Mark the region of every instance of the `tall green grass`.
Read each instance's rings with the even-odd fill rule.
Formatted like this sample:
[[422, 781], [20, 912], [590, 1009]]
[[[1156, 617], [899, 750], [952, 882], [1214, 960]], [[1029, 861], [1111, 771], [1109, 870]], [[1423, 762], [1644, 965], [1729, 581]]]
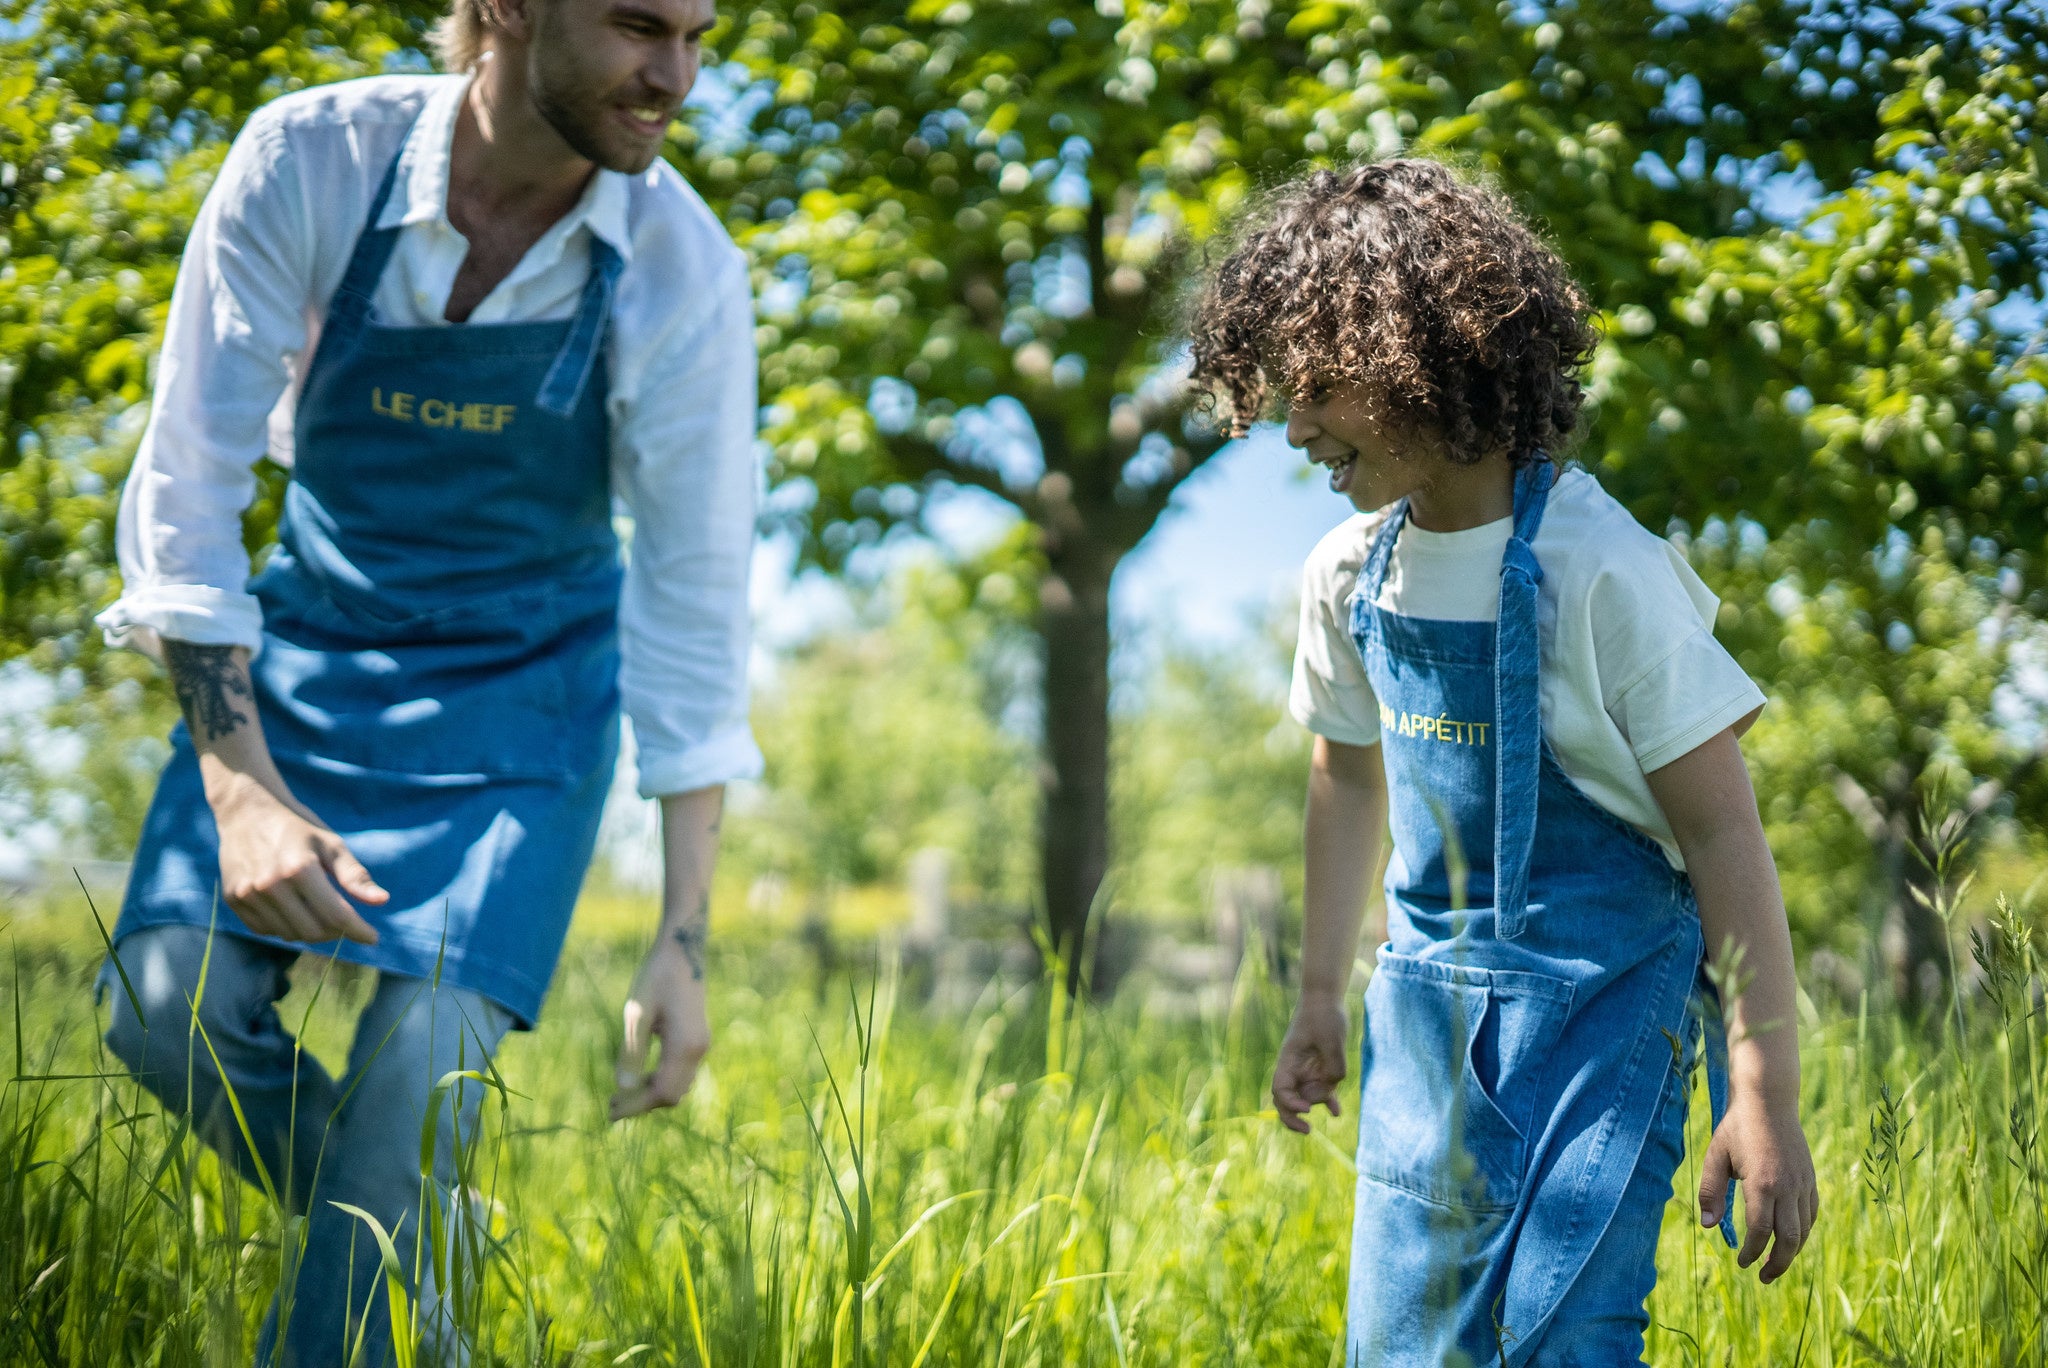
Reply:
[[[612, 1128], [603, 1119], [617, 1043], [616, 1012], [641, 948], [636, 934], [583, 927], [573, 939], [542, 1029], [511, 1040], [464, 1169], [469, 1219], [396, 1232], [395, 1251], [422, 1239], [438, 1256], [481, 1363], [769, 1366], [1339, 1363], [1352, 1187], [1350, 1113], [1303, 1139], [1280, 1130], [1268, 1107], [1269, 1069], [1292, 1002], [1253, 971], [1208, 1015], [1149, 1009], [1142, 985], [1077, 1012], [1046, 984], [993, 985], [965, 1015], [928, 1012], [886, 955], [820, 981], [794, 945], [728, 940], [714, 961], [715, 1054], [678, 1112]], [[2048, 1363], [2048, 1182], [2039, 1124], [2048, 1045], [2040, 1015], [2041, 960], [2024, 920], [2009, 910], [1977, 936], [1982, 985], [1933, 1026], [1909, 1026], [1865, 1006], [1803, 1019], [1807, 1127], [1823, 1182], [1822, 1224], [1787, 1279], [1763, 1289], [1693, 1217], [1696, 1157], [1681, 1175], [1660, 1251], [1649, 1355], [1657, 1365], [1995, 1365]], [[0, 1364], [241, 1364], [295, 1235], [260, 1193], [224, 1178], [212, 1155], [104, 1055], [89, 984], [101, 951], [84, 909], [15, 922], [0, 950], [0, 1029], [11, 1030], [12, 1077], [0, 1102]], [[331, 985], [318, 1002], [299, 989], [285, 1009], [323, 1056], [338, 1056], [357, 1002]], [[1704, 1145], [1704, 1096], [1695, 1099], [1690, 1154]]]

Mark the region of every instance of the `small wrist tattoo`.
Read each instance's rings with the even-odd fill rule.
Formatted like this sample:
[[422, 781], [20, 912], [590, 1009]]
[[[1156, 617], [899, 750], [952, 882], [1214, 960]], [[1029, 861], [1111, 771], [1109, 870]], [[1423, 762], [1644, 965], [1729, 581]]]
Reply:
[[683, 951], [690, 966], [694, 980], [702, 982], [705, 972], [705, 951], [708, 940], [708, 926], [700, 919], [677, 926], [671, 933], [671, 938]]
[[249, 721], [249, 714], [236, 705], [237, 698], [253, 704], [253, 695], [245, 670], [233, 659], [233, 647], [197, 644], [168, 639], [162, 642], [165, 663], [186, 722], [196, 740], [209, 741], [228, 736]]
[[695, 980], [702, 981], [705, 974], [705, 953], [708, 942], [709, 918], [709, 889], [702, 891], [694, 914], [680, 923], [669, 933], [672, 940], [683, 950]]

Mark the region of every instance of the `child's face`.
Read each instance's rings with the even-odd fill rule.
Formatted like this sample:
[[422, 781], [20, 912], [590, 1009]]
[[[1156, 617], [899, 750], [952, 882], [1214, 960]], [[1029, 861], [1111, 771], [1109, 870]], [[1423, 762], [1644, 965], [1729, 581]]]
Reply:
[[1286, 434], [1289, 444], [1304, 450], [1310, 460], [1330, 469], [1329, 486], [1334, 491], [1346, 495], [1357, 509], [1369, 512], [1411, 495], [1428, 483], [1443, 465], [1440, 444], [1419, 429], [1392, 416], [1363, 383], [1351, 383], [1313, 396], [1298, 396], [1289, 404]]

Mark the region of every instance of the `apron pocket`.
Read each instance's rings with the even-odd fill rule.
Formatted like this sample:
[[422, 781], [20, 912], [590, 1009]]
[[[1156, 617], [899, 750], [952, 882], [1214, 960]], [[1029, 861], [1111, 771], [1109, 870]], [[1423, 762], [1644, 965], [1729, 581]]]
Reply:
[[537, 593], [514, 611], [452, 611], [391, 623], [368, 622], [327, 594], [301, 595], [297, 601], [265, 600], [266, 648], [254, 667], [259, 702], [276, 751], [318, 757], [380, 772], [421, 776], [571, 782], [587, 772], [607, 750], [617, 705], [616, 636], [607, 615], [564, 625], [550, 593]]
[[1569, 1013], [1573, 985], [1544, 975], [1446, 964], [1382, 951], [1367, 994], [1358, 1173], [1444, 1206], [1478, 1211], [1511, 1209], [1521, 1197], [1531, 1130], [1545, 1066]]

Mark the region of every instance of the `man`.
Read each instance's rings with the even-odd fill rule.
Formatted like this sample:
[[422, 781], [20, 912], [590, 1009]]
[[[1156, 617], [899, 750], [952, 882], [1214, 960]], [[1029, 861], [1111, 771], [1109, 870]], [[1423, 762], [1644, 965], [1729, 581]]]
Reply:
[[[109, 1045], [168, 1106], [188, 1109], [221, 1151], [306, 1221], [300, 1269], [271, 1308], [259, 1352], [295, 1366], [341, 1363], [364, 1316], [374, 1363], [389, 1351], [374, 1241], [336, 1202], [367, 1210], [409, 1250], [422, 1212], [419, 1142], [433, 1084], [536, 1019], [596, 837], [622, 706], [634, 721], [643, 794], [662, 798], [666, 867], [661, 930], [628, 999], [614, 1119], [676, 1103], [708, 1046], [703, 957], [723, 784], [760, 767], [745, 715], [746, 587], [756, 496], [752, 319], [745, 262], [704, 205], [657, 152], [697, 73], [713, 0], [459, 0], [435, 36], [452, 76], [383, 76], [292, 94], [260, 110], [237, 139], [194, 227], [171, 306], [152, 416], [121, 506], [120, 551], [127, 592], [100, 618], [110, 640], [160, 655], [185, 714], [147, 821], [117, 933]], [[342, 1079], [299, 1057], [274, 1008], [296, 952], [309, 946], [380, 971]], [[250, 581], [239, 523], [265, 449], [293, 469], [272, 557]], [[434, 1178], [445, 1191], [481, 1100], [469, 1084], [440, 1117]], [[417, 1271], [428, 1338], [459, 1354], [429, 1267]], [[634, 517], [631, 553], [622, 571], [613, 499]]]

